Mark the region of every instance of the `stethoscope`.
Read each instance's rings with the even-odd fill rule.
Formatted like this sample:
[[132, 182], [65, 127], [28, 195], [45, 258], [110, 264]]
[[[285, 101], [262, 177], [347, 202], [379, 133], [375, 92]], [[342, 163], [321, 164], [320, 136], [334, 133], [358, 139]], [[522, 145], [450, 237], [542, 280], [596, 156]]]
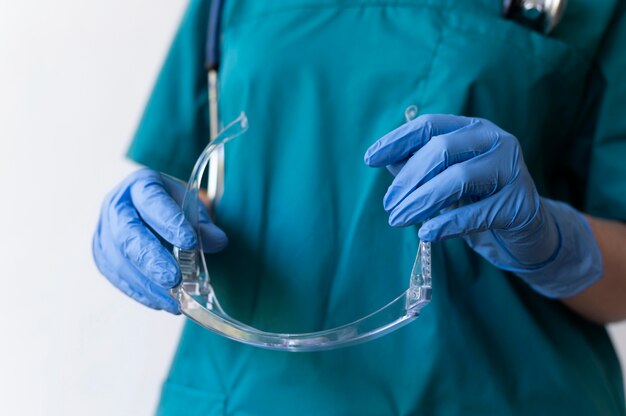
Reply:
[[[218, 73], [220, 61], [220, 34], [221, 16], [223, 0], [212, 0], [210, 6], [209, 20], [207, 30], [205, 66], [207, 70], [208, 84], [208, 97], [209, 129], [210, 139], [213, 140], [218, 134], [220, 130], [218, 104]], [[210, 211], [214, 212], [215, 206], [223, 194], [224, 184], [224, 148], [222, 145], [212, 154], [209, 160], [209, 168], [207, 188], [207, 195], [210, 202]]]
[[504, 17], [513, 20], [538, 32], [549, 34], [558, 24], [561, 20], [567, 4], [567, 0], [503, 0], [502, 13]]
[[[514, 21], [533, 30], [547, 35], [556, 27], [561, 20], [568, 0], [502, 0], [502, 15], [506, 18]], [[224, 0], [211, 0], [206, 45], [206, 67], [208, 74], [208, 100], [210, 131], [210, 139], [215, 138], [220, 130], [218, 106], [218, 73], [220, 61], [220, 31], [222, 7]], [[209, 167], [209, 181], [207, 185], [208, 198], [211, 203], [211, 212], [222, 195], [224, 187], [224, 150], [223, 146], [211, 156]]]

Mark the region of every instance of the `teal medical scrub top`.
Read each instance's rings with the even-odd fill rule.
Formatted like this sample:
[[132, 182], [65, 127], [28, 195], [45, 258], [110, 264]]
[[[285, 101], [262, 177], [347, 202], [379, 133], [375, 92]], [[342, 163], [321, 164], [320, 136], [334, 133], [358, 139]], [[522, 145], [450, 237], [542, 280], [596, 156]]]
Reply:
[[[542, 195], [563, 200], [592, 215], [626, 221], [626, 15], [624, 1], [571, 0], [562, 23], [549, 38], [500, 17], [500, 1], [488, 0], [229, 0], [222, 15], [222, 64], [220, 72], [220, 110], [223, 123], [246, 111], [251, 130], [226, 146], [225, 193], [216, 210], [216, 222], [229, 234], [229, 248], [209, 258], [211, 275], [223, 302], [235, 317], [259, 327], [302, 332], [346, 323], [380, 307], [406, 288], [417, 245], [417, 228], [389, 228], [381, 200], [393, 177], [385, 170], [365, 167], [362, 154], [378, 137], [403, 123], [406, 107], [417, 106], [420, 113], [448, 113], [484, 117], [515, 134], [522, 144], [525, 159]], [[624, 415], [624, 395], [619, 363], [605, 329], [584, 320], [558, 302], [541, 297], [512, 275], [492, 267], [459, 239], [433, 245], [433, 299], [416, 321], [392, 334], [366, 344], [326, 352], [292, 353], [263, 350], [230, 341], [191, 323], [186, 323], [170, 372], [163, 387], [158, 413], [164, 415], [504, 415], [509, 414]], [[131, 159], [186, 180], [209, 135], [204, 54], [209, 1], [191, 0], [129, 152]]]

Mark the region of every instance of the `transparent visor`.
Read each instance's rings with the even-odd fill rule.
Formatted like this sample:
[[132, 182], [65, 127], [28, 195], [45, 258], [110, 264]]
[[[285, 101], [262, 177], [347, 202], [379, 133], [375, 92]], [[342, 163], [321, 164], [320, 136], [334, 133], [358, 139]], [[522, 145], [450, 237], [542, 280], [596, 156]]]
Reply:
[[[431, 258], [430, 243], [420, 242], [417, 251], [417, 255], [408, 280], [408, 289], [386, 305], [353, 322], [333, 328], [304, 333], [274, 333], [254, 328], [231, 317], [220, 304], [217, 294], [212, 285], [200, 237], [198, 246], [193, 251], [175, 247], [173, 253], [179, 265], [182, 277], [180, 284], [171, 290], [171, 294], [179, 303], [181, 313], [203, 327], [230, 339], [263, 348], [288, 351], [314, 351], [331, 349], [372, 340], [396, 330], [416, 319], [421, 309], [431, 301]], [[187, 186], [182, 208], [187, 219], [199, 235], [199, 211], [202, 207], [199, 195], [201, 182], [211, 156], [222, 145], [246, 132], [248, 128], [248, 120], [242, 112], [239, 117], [226, 126], [207, 146], [197, 160]]]

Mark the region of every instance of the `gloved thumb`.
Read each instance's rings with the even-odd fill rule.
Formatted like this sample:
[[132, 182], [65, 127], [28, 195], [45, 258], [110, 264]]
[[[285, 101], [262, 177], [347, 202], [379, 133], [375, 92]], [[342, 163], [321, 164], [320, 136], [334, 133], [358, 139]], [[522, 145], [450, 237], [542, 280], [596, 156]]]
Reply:
[[224, 249], [228, 243], [228, 239], [224, 231], [211, 222], [207, 212], [200, 214], [199, 229], [199, 238], [203, 251], [207, 253], [215, 253]]
[[[199, 203], [198, 230], [196, 230], [200, 235], [198, 236], [202, 246], [203, 251], [209, 253], [215, 253], [224, 249], [228, 243], [228, 238], [224, 232], [212, 222], [207, 210], [203, 203]], [[161, 174], [164, 185], [168, 192], [177, 203], [181, 206], [183, 201], [185, 192], [185, 183], [169, 175]]]

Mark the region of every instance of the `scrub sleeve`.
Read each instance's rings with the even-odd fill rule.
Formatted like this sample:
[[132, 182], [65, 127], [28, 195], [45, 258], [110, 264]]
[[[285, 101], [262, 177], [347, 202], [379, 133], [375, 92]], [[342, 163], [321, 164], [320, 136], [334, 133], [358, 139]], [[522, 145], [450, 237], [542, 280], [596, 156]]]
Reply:
[[206, 72], [203, 64], [205, 57], [205, 43], [208, 20], [209, 1], [192, 0], [189, 4], [148, 102], [127, 155], [132, 160], [185, 181], [189, 179], [193, 164], [209, 140], [208, 113], [208, 102]]
[[603, 92], [598, 108], [599, 113], [591, 150], [590, 172], [587, 186], [586, 213], [600, 217], [626, 221], [626, 2], [620, 2], [612, 32], [599, 52], [598, 59], [598, 67], [591, 84]]

